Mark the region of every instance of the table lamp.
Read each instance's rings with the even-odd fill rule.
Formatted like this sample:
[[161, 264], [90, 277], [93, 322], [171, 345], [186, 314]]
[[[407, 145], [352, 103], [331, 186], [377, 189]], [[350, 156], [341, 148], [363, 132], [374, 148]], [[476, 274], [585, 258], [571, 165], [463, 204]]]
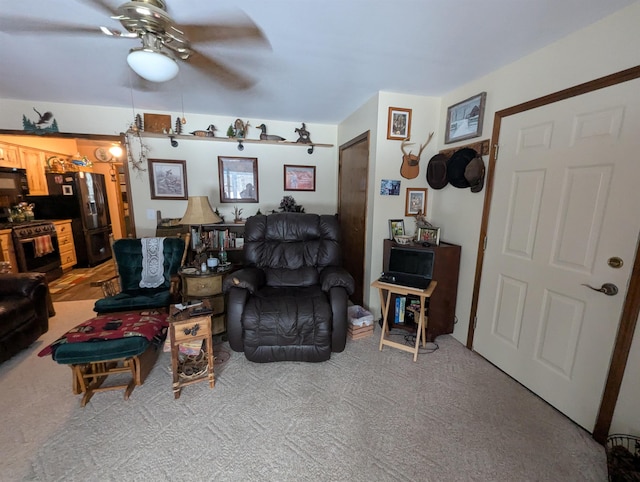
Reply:
[[183, 225], [198, 225], [198, 236], [199, 244], [195, 247], [198, 254], [196, 262], [199, 264], [202, 262], [201, 257], [202, 253], [205, 249], [206, 245], [203, 235], [206, 237], [206, 233], [203, 233], [202, 225], [219, 223], [223, 221], [213, 210], [210, 204], [207, 196], [188, 196], [188, 202], [187, 209], [180, 222]]

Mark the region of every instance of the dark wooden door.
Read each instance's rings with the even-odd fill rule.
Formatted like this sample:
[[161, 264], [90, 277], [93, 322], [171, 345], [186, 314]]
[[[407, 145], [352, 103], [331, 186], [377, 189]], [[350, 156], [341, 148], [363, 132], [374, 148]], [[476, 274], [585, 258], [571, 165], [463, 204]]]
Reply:
[[339, 152], [339, 190], [338, 211], [343, 239], [343, 265], [355, 279], [355, 290], [351, 298], [353, 303], [363, 305], [364, 272], [366, 227], [367, 195], [369, 156], [369, 131], [342, 145]]

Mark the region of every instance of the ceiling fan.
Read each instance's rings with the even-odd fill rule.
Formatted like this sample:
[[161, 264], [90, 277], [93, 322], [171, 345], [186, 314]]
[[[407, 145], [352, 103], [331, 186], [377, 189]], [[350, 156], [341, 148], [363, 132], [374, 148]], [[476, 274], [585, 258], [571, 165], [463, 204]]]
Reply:
[[0, 31], [24, 34], [29, 32], [67, 34], [84, 34], [101, 33], [112, 37], [139, 38], [143, 44], [139, 47], [132, 48], [127, 57], [128, 65], [143, 79], [154, 82], [165, 82], [175, 77], [179, 70], [178, 61], [187, 62], [195, 68], [236, 89], [248, 88], [253, 84], [253, 80], [219, 61], [198, 51], [194, 46], [195, 43], [214, 42], [218, 43], [241, 42], [255, 42], [268, 47], [269, 43], [261, 30], [254, 22], [247, 18], [239, 22], [223, 24], [191, 24], [179, 25], [170, 17], [164, 0], [136, 0], [127, 2], [117, 7], [112, 7], [104, 0], [85, 0], [86, 3], [108, 14], [112, 18], [119, 21], [126, 32], [103, 26], [97, 28], [54, 22], [4, 16], [0, 21]]

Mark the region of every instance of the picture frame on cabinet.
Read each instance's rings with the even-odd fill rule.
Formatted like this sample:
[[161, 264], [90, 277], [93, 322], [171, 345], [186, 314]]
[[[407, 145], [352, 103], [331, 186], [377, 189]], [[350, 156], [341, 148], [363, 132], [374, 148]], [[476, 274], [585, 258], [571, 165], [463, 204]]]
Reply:
[[483, 120], [486, 100], [486, 92], [483, 92], [449, 107], [447, 111], [447, 115], [445, 137], [445, 144], [451, 143], [480, 136], [482, 133]]
[[220, 203], [256, 203], [259, 201], [258, 180], [258, 158], [218, 156], [218, 171], [219, 177], [220, 199]]
[[387, 139], [396, 140], [404, 140], [410, 138], [412, 110], [407, 108], [389, 107], [388, 112], [388, 126]]
[[419, 227], [417, 233], [417, 242], [424, 243], [431, 245], [439, 246], [440, 242], [440, 227]]
[[284, 165], [284, 191], [316, 191], [316, 166]]
[[188, 200], [186, 160], [172, 160], [148, 159], [150, 187], [150, 199], [183, 200]]
[[406, 195], [405, 216], [415, 216], [419, 214], [426, 214], [427, 198], [427, 188], [406, 188]]
[[389, 239], [395, 239], [395, 236], [401, 236], [405, 235], [404, 220], [402, 219], [389, 219]]

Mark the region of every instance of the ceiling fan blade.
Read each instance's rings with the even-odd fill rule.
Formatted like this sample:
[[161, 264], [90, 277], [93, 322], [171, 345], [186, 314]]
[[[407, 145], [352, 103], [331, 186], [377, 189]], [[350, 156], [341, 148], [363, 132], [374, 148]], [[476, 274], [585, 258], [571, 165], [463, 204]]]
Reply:
[[246, 90], [255, 84], [256, 80], [229, 67], [197, 51], [193, 50], [192, 55], [185, 62], [189, 64], [207, 75], [211, 76], [224, 85], [235, 90]]
[[85, 0], [85, 3], [98, 10], [110, 16], [117, 16], [117, 9], [111, 6], [103, 0]]
[[253, 42], [270, 46], [269, 42], [265, 35], [259, 27], [252, 22], [248, 21], [243, 23], [229, 24], [201, 24], [179, 25], [175, 27], [182, 31], [192, 44], [200, 42], [215, 42], [219, 43], [228, 42]]
[[23, 17], [2, 17], [0, 20], [0, 31], [16, 34], [32, 35], [34, 32], [39, 33], [53, 33], [66, 35], [89, 34], [98, 34], [102, 35], [101, 30], [97, 27], [76, 25], [58, 22], [52, 22], [44, 20], [35, 20]]

